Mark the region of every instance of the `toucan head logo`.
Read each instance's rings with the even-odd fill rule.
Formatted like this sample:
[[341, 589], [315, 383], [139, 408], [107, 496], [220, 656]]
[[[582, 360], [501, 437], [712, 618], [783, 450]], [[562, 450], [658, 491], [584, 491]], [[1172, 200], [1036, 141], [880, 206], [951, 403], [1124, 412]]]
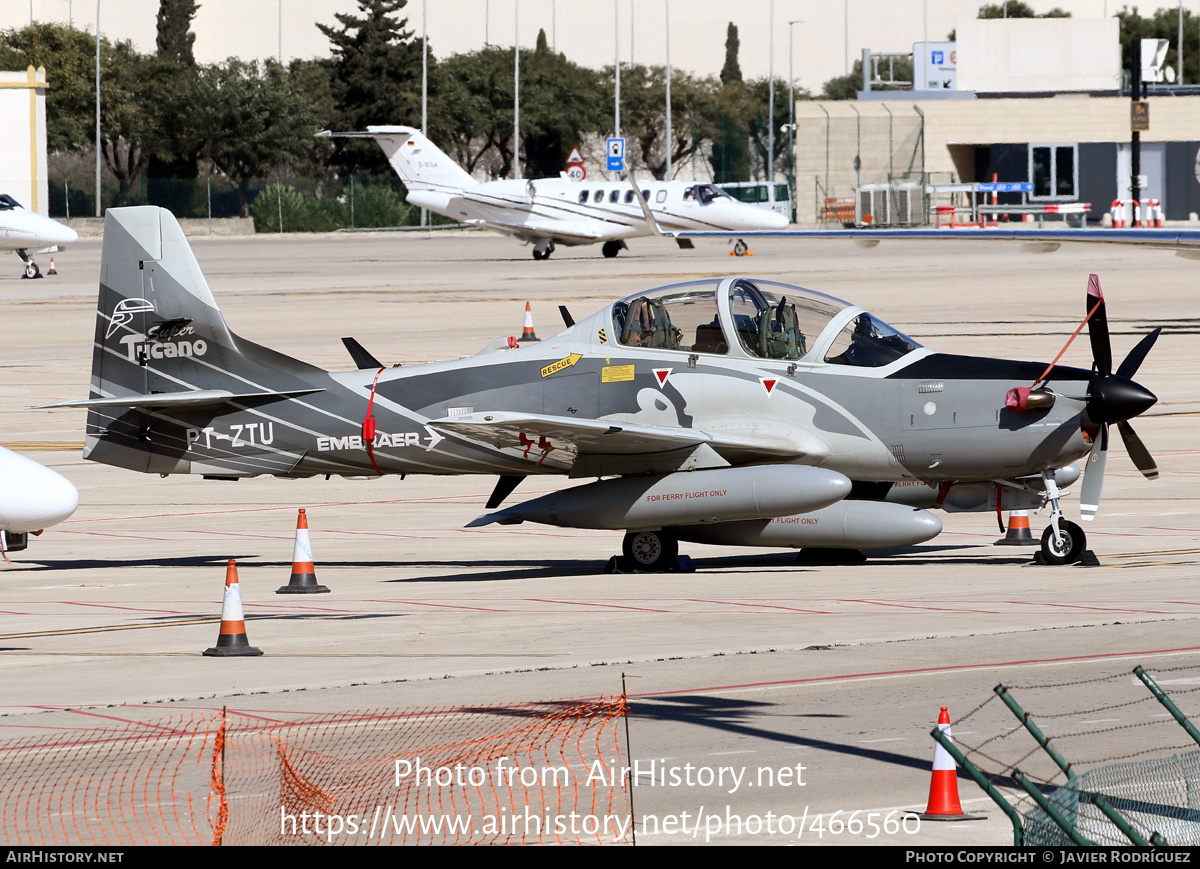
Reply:
[[112, 335], [118, 328], [131, 322], [135, 313], [155, 312], [154, 304], [147, 300], [139, 298], [122, 299], [114, 309], [106, 335], [106, 339]]

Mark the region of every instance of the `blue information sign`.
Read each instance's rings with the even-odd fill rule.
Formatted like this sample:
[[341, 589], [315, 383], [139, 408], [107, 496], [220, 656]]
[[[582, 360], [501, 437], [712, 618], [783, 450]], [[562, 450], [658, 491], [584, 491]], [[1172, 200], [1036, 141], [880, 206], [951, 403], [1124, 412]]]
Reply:
[[625, 138], [607, 138], [607, 170], [617, 172], [624, 171], [625, 167]]

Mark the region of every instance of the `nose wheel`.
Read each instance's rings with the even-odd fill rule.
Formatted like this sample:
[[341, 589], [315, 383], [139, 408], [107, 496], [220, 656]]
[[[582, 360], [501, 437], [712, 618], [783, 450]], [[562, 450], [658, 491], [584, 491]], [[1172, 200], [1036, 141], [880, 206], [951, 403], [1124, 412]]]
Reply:
[[1056, 535], [1054, 523], [1047, 527], [1041, 537], [1041, 553], [1047, 564], [1062, 565], [1076, 563], [1081, 559], [1086, 543], [1086, 537], [1080, 526], [1072, 522], [1060, 519], [1058, 526], [1058, 531]]

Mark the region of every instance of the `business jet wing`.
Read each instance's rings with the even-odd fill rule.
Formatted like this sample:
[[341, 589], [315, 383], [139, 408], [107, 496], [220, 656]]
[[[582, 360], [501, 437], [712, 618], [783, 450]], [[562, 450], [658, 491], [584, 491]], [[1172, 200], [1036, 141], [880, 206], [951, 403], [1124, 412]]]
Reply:
[[613, 237], [612, 232], [605, 232], [603, 223], [593, 219], [548, 219], [544, 216], [521, 210], [510, 204], [495, 204], [473, 196], [459, 196], [450, 199], [450, 208], [463, 215], [460, 219], [473, 225], [481, 226], [531, 241], [549, 238], [567, 244], [587, 244]]

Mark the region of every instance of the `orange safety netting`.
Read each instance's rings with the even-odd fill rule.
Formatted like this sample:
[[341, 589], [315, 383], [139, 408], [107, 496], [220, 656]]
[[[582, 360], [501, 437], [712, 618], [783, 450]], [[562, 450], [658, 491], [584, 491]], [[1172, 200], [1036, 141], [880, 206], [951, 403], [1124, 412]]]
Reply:
[[628, 709], [623, 697], [504, 706], [359, 711], [267, 722], [234, 712], [187, 715], [123, 726], [0, 743], [1, 839], [11, 845], [78, 844], [111, 845], [164, 844], [628, 844], [632, 834], [622, 721]]

